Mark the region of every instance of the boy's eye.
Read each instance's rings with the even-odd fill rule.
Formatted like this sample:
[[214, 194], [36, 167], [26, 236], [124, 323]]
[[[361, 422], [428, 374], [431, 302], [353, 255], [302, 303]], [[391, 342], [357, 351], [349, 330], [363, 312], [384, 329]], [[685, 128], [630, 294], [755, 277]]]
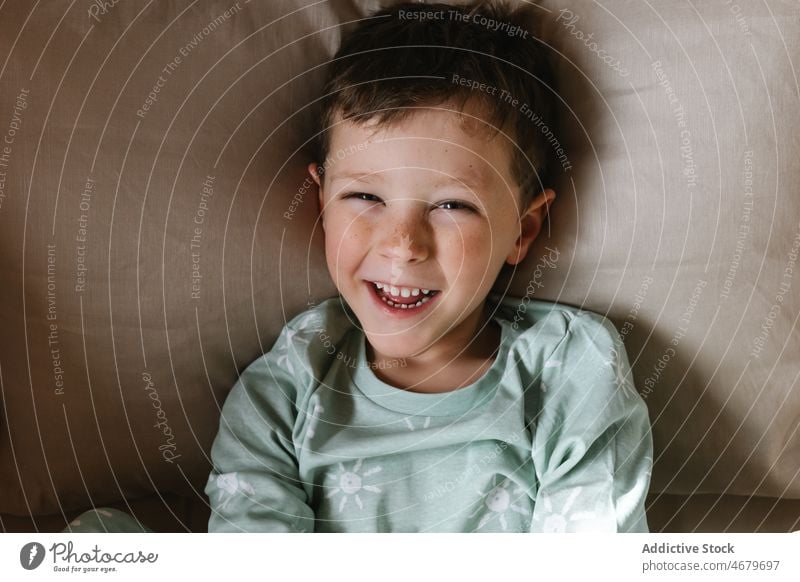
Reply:
[[[446, 210], [456, 211], [457, 210], [474, 211], [473, 207], [467, 203], [456, 200], [447, 200], [435, 205], [435, 208], [440, 208]], [[361, 192], [352, 192], [343, 196], [344, 199], [353, 199], [370, 202], [381, 202], [381, 199], [377, 196], [372, 194]]]
[[470, 211], [474, 210], [472, 206], [463, 202], [456, 200], [450, 200], [439, 203], [438, 207], [448, 210], [465, 210]]
[[360, 192], [355, 192], [347, 194], [342, 198], [347, 199], [357, 199], [365, 201], [375, 202], [376, 201], [381, 201], [378, 197], [372, 194]]

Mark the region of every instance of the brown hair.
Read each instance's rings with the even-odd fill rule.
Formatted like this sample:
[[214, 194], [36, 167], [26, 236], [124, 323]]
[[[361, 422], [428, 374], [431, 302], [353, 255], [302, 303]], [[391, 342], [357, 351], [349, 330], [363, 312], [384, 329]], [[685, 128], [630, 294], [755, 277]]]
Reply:
[[[316, 138], [314, 156], [322, 167], [329, 153], [331, 127], [338, 117], [361, 124], [374, 119], [379, 126], [402, 120], [414, 112], [414, 107], [426, 107], [454, 102], [462, 109], [469, 98], [477, 99], [487, 113], [493, 136], [512, 122], [517, 148], [513, 148], [511, 172], [522, 192], [522, 209], [549, 183], [547, 172], [552, 170], [552, 153], [545, 136], [521, 110], [522, 104], [552, 128], [555, 124], [555, 90], [552, 70], [545, 48], [528, 30], [533, 15], [526, 4], [511, 8], [499, 2], [474, 1], [466, 5], [428, 4], [401, 2], [375, 12], [344, 37], [341, 46], [328, 66], [328, 76], [319, 105], [322, 130]], [[480, 84], [494, 88], [492, 94], [480, 88]], [[500, 96], [518, 100], [515, 107]], [[475, 88], [459, 83], [459, 79], [467, 80]]]

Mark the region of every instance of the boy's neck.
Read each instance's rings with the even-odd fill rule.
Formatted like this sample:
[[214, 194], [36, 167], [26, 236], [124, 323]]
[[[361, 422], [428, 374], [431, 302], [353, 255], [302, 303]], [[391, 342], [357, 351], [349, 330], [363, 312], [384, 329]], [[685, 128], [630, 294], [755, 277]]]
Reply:
[[401, 367], [386, 365], [397, 360], [375, 352], [370, 343], [366, 341], [366, 356], [376, 376], [382, 381], [395, 387], [413, 392], [428, 393], [448, 392], [472, 384], [484, 375], [493, 363], [500, 345], [502, 331], [500, 326], [491, 316], [488, 306], [485, 303], [483, 308], [478, 309], [449, 334], [419, 356], [405, 358], [406, 365]]

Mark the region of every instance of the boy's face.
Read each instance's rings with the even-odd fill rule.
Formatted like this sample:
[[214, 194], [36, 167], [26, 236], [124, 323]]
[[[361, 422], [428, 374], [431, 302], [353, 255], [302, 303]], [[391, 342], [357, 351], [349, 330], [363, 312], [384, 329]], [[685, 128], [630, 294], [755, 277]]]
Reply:
[[[510, 143], [500, 134], [490, 141], [485, 133], [464, 130], [460, 124], [466, 117], [444, 105], [439, 109], [422, 109], [403, 122], [375, 131], [348, 121], [332, 128], [328, 158], [321, 177], [314, 162], [308, 168], [319, 186], [327, 264], [338, 291], [357, 316], [373, 349], [385, 357], [403, 358], [419, 356], [443, 341], [473, 337], [479, 326], [484, 301], [504, 263], [520, 263], [540, 229], [548, 205], [556, 195], [550, 189], [542, 193], [521, 213], [519, 207], [520, 195], [511, 174]], [[479, 116], [481, 111], [468, 106], [463, 113]], [[410, 291], [410, 297], [403, 297], [403, 287]]]

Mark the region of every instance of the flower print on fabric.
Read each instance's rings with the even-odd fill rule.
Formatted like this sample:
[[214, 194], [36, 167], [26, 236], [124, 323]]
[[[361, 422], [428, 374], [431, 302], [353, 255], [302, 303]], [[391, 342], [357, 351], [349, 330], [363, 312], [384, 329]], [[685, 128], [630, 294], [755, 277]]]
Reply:
[[364, 508], [363, 502], [360, 496], [362, 491], [374, 493], [380, 493], [381, 489], [376, 486], [362, 483], [365, 479], [381, 471], [383, 469], [379, 466], [374, 467], [359, 475], [360, 470], [364, 459], [358, 459], [351, 470], [347, 470], [342, 463], [339, 463], [340, 472], [332, 477], [336, 480], [337, 485], [333, 490], [326, 494], [326, 498], [332, 498], [340, 494], [342, 495], [338, 508], [339, 513], [342, 511], [352, 497], [360, 510]]
[[506, 477], [498, 486], [497, 482], [500, 475], [495, 475], [492, 484], [492, 488], [487, 492], [476, 491], [481, 497], [479, 507], [468, 517], [473, 518], [481, 512], [485, 512], [482, 516], [474, 531], [478, 531], [493, 519], [498, 519], [503, 531], [508, 531], [507, 515], [509, 511], [525, 515], [529, 514], [528, 510], [514, 503], [525, 495], [525, 491], [517, 486], [514, 490], [515, 500], [508, 489], [511, 484], [510, 480]]
[[239, 478], [237, 472], [225, 473], [216, 476], [216, 485], [220, 493], [221, 508], [225, 508], [227, 505], [240, 491], [252, 496], [255, 492], [253, 487], [247, 482]]

